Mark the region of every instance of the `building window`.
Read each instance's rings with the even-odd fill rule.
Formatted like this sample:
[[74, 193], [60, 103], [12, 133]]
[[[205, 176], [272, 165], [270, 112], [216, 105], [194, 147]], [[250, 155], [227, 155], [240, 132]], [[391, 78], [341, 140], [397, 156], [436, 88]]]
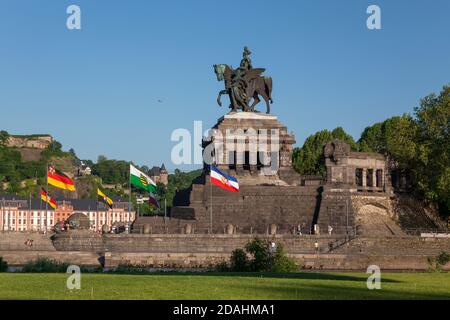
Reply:
[[380, 188], [383, 187], [382, 184], [382, 180], [383, 170], [379, 169], [376, 172], [376, 187]]
[[366, 178], [366, 183], [367, 187], [373, 187], [373, 169], [367, 169]]
[[363, 184], [362, 183], [363, 169], [359, 168], [358, 167], [355, 171], [355, 180], [356, 186], [362, 187]]

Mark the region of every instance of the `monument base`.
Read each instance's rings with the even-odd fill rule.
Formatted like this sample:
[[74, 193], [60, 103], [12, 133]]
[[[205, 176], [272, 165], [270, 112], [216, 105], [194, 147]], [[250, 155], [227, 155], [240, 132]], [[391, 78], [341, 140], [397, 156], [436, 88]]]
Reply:
[[[214, 165], [220, 169], [237, 178], [244, 185], [272, 184], [277, 185], [295, 185], [294, 176], [299, 180], [299, 176], [292, 169], [292, 146], [295, 142], [295, 137], [293, 133], [288, 133], [286, 126], [279, 122], [277, 116], [251, 112], [230, 112], [219, 119], [212, 129], [212, 135], [203, 141], [203, 149], [208, 150], [214, 150]], [[209, 166], [205, 164], [205, 174], [208, 174]], [[285, 182], [282, 177], [290, 177]]]

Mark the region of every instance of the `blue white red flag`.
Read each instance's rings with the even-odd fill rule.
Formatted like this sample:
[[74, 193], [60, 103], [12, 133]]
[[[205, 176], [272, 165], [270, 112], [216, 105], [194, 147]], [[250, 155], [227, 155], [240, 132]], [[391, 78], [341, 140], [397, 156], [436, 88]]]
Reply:
[[210, 181], [214, 184], [225, 189], [229, 190], [233, 192], [238, 192], [239, 190], [239, 185], [237, 180], [235, 177], [228, 175], [217, 168], [211, 165], [210, 168]]

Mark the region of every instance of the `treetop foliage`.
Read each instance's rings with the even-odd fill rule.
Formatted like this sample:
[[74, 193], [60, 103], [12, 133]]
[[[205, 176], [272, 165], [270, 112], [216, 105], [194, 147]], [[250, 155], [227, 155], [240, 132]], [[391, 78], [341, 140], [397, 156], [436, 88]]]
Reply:
[[325, 171], [323, 152], [325, 144], [337, 138], [349, 143], [353, 151], [372, 152], [382, 153], [394, 161], [398, 169], [411, 175], [415, 192], [429, 200], [439, 204], [441, 211], [445, 216], [449, 216], [450, 206], [450, 138], [449, 134], [450, 128], [450, 86], [445, 86], [439, 95], [432, 94], [422, 99], [419, 106], [414, 109], [414, 115], [407, 114], [392, 117], [368, 127], [363, 131], [357, 143], [340, 127], [332, 131], [322, 130], [308, 137], [302, 147], [294, 149], [293, 158], [294, 169], [304, 175], [323, 175]]

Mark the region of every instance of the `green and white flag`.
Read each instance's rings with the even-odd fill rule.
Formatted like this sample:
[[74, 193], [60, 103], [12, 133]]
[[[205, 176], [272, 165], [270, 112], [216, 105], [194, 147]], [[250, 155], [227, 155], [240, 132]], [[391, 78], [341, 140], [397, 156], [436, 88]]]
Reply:
[[156, 192], [156, 185], [154, 181], [148, 176], [130, 164], [130, 179], [131, 185], [141, 189], [146, 190], [150, 192]]

